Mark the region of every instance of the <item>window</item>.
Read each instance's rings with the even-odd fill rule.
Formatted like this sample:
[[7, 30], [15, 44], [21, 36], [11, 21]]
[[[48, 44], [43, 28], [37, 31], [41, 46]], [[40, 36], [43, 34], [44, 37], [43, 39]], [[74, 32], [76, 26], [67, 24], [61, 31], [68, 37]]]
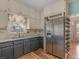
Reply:
[[29, 23], [30, 25], [30, 21], [29, 20], [31, 19], [25, 18], [25, 17], [14, 14], [10, 14], [9, 16], [9, 20], [7, 30], [12, 31], [21, 30], [22, 31], [28, 29], [30, 29]]

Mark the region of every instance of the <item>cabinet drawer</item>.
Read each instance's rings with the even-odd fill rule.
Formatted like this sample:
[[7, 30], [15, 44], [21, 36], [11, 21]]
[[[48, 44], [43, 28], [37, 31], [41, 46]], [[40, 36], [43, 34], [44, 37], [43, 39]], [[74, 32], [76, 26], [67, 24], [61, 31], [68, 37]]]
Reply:
[[18, 41], [14, 41], [14, 45], [19, 44], [23, 44], [23, 40], [16, 40]]
[[0, 48], [9, 46], [13, 45], [13, 42], [3, 42], [5, 43], [0, 43]]

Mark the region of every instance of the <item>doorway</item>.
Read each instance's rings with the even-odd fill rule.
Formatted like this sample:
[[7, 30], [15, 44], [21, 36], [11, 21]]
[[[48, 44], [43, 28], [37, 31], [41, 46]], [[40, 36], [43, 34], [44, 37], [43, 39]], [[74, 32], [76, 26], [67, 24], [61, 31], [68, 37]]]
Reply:
[[79, 15], [74, 15], [76, 16], [71, 16], [70, 18], [71, 22], [70, 27], [71, 36], [70, 45], [70, 49], [68, 57], [68, 59], [79, 59]]

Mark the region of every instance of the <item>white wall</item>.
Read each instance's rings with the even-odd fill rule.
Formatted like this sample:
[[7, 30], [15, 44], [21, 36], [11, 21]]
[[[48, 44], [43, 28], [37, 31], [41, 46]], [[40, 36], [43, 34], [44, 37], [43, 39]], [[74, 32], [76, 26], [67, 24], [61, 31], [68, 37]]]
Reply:
[[[40, 19], [40, 12], [39, 12], [36, 10], [28, 6], [22, 4], [15, 0], [5, 0], [7, 1], [3, 0], [0, 0], [0, 10], [2, 11], [2, 15], [0, 12], [0, 28], [5, 27], [7, 26], [8, 18], [8, 13], [13, 13], [25, 16], [26, 17], [31, 18], [31, 23], [30, 21], [31, 25], [31, 28], [40, 28], [41, 27], [40, 24], [41, 26]], [[8, 10], [9, 7], [9, 12]], [[5, 13], [5, 11], [6, 11], [6, 12]]]
[[[65, 1], [63, 0], [58, 0], [55, 2], [51, 4], [46, 7], [45, 7], [43, 11], [41, 11], [41, 13], [34, 9], [28, 6], [22, 4], [15, 0], [9, 0], [9, 2], [8, 4], [8, 0], [4, 1], [6, 0], [0, 0], [0, 10], [3, 10], [4, 11], [8, 9], [9, 7], [9, 13], [14, 13], [18, 14], [23, 15], [26, 17], [29, 17], [31, 19], [31, 23], [30, 21], [31, 25], [30, 23], [31, 28], [44, 28], [44, 17], [47, 16], [48, 16], [58, 13], [65, 11]], [[8, 16], [6, 11], [5, 14], [6, 15], [5, 17], [3, 13], [3, 17], [0, 12], [0, 27], [6, 27], [8, 20]]]
[[0, 28], [4, 28], [7, 27], [8, 19], [8, 17], [7, 13], [5, 13], [1, 12], [0, 15]]
[[57, 1], [51, 4], [44, 8], [44, 16], [48, 16], [59, 13], [65, 11], [66, 5], [65, 4], [65, 0], [57, 0]]
[[41, 29], [44, 29], [44, 11], [41, 12], [41, 18], [40, 16], [41, 20]]
[[66, 10], [66, 4], [65, 0], [58, 0], [53, 3], [44, 8], [43, 12], [41, 14], [41, 28], [44, 28], [44, 17], [52, 15], [63, 12], [67, 11]]
[[7, 0], [0, 0], [0, 28], [2, 28], [6, 27], [6, 26], [8, 19], [8, 15], [6, 11], [7, 11], [7, 7], [8, 5]]

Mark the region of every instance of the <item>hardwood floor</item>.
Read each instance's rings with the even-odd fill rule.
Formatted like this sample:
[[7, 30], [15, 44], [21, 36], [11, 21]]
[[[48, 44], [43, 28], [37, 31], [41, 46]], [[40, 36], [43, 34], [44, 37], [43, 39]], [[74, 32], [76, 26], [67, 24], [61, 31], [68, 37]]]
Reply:
[[[17, 59], [59, 59], [55, 57], [46, 53], [41, 49], [38, 50], [34, 52], [32, 52], [23, 56]], [[73, 42], [71, 43], [71, 47], [68, 57], [68, 59], [79, 59], [79, 42]]]
[[71, 48], [69, 54], [68, 59], [79, 59], [79, 42], [71, 42]]
[[18, 59], [60, 59], [56, 57], [48, 54], [41, 49], [38, 50], [34, 52], [32, 52], [21, 57], [17, 58]]

